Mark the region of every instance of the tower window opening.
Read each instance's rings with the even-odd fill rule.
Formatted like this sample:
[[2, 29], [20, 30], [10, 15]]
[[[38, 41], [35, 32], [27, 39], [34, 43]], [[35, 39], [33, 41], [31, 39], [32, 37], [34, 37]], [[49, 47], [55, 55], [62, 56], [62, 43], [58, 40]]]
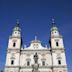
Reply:
[[11, 65], [15, 64], [14, 63], [14, 60], [11, 60]]
[[61, 60], [58, 60], [58, 64], [61, 65]]
[[55, 32], [56, 34], [56, 31]]
[[15, 34], [17, 33], [16, 31]]
[[45, 66], [45, 61], [42, 61], [42, 65]]
[[56, 42], [56, 46], [59, 46], [59, 44], [60, 43]]
[[27, 60], [27, 66], [31, 65], [30, 64], [29, 60], [28, 62]]
[[16, 45], [15, 41], [13, 44], [13, 47], [17, 46]]

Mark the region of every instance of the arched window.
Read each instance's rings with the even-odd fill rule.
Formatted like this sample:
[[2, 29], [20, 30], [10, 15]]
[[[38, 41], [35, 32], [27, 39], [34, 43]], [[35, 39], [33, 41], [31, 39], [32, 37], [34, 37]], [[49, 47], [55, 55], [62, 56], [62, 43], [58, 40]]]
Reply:
[[61, 60], [58, 60], [58, 64], [61, 65]]
[[14, 63], [14, 60], [11, 60], [11, 65], [15, 64]]
[[13, 47], [17, 46], [16, 45], [15, 41], [13, 44]]
[[56, 42], [56, 46], [59, 46], [59, 44], [60, 43]]

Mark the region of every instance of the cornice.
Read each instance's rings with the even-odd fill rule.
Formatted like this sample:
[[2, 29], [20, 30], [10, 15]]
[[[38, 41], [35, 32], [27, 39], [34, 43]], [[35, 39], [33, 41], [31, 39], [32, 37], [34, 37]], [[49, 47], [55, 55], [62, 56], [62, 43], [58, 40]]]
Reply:
[[5, 66], [5, 68], [19, 68], [21, 66]]
[[63, 36], [59, 35], [61, 36], [52, 36], [49, 38], [63, 38]]
[[45, 49], [33, 50], [29, 49], [27, 50], [20, 50], [23, 51], [51, 51], [49, 49]]
[[61, 53], [64, 53], [66, 51], [63, 49], [52, 49], [51, 52], [54, 53], [57, 51], [61, 51]]
[[9, 49], [11, 48], [7, 49], [7, 53], [9, 53], [13, 51], [17, 53], [20, 53], [20, 49], [15, 48], [17, 49]]
[[67, 65], [62, 65], [60, 66], [53, 66], [53, 68], [67, 68]]
[[45, 52], [49, 54], [51, 54], [50, 50], [21, 50], [21, 54], [28, 53], [38, 52], [41, 53], [39, 52], [44, 53], [45, 53]]
[[[67, 65], [63, 65], [59, 66], [40, 66], [38, 67], [43, 69], [44, 67], [45, 69], [48, 68], [50, 69], [55, 68], [67, 68]], [[5, 66], [5, 68], [15, 68], [26, 69], [30, 69], [28, 68], [32, 69], [32, 66]]]
[[65, 48], [51, 48], [51, 50], [65, 50]]
[[9, 36], [9, 39], [16, 38], [20, 39], [22, 37], [17, 36], [19, 37]]
[[[43, 69], [44, 68], [52, 68], [52, 66], [40, 66], [38, 67]], [[22, 66], [19, 68], [32, 68], [32, 66]]]

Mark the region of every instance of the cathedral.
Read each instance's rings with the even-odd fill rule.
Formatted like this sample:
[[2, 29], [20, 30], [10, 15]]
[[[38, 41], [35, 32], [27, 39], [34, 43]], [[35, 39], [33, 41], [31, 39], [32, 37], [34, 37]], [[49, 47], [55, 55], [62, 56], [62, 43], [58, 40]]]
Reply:
[[63, 36], [60, 34], [59, 30], [54, 21], [54, 18], [52, 21], [52, 26], [50, 32], [49, 47], [45, 46], [46, 47], [42, 46], [41, 41], [36, 38], [38, 37], [35, 37], [35, 39], [31, 41], [29, 46], [28, 47], [24, 46], [23, 48], [22, 43], [22, 38], [21, 29], [19, 25], [19, 22], [16, 22], [16, 26], [13, 28], [12, 33], [9, 37], [7, 51], [6, 57], [6, 61], [5, 65], [4, 72], [68, 72], [66, 60], [65, 51], [63, 40]]

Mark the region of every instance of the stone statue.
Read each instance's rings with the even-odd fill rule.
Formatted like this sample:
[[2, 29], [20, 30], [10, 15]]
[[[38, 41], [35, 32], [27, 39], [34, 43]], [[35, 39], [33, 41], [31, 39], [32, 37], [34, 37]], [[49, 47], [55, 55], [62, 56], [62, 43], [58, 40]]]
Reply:
[[34, 58], [35, 63], [38, 63], [38, 57], [37, 53], [35, 53]]
[[32, 65], [32, 69], [33, 67], [32, 72], [39, 72], [38, 68], [39, 68], [38, 60], [38, 56], [36, 52], [34, 56], [34, 62], [36, 63]]

